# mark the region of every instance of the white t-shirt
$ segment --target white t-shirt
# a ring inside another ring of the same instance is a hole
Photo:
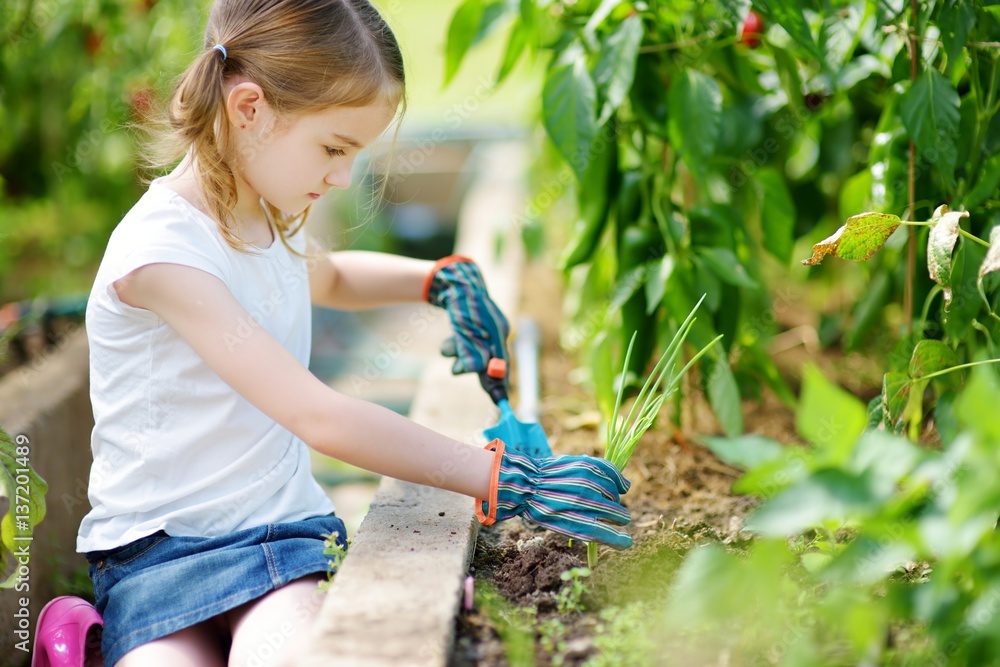
[[[278,340],[302,364],[308,367],[311,341],[311,306],[305,260],[290,254],[279,238],[253,257],[231,249],[219,232],[215,222],[173,191],[155,181],[112,233],[88,300],[85,323],[90,349],[90,391],[95,420],[91,438],[93,455],[88,494],[92,509],[80,523],[76,552],[110,549],[162,530],[173,536],[214,536],[269,523],[295,521],[332,512],[334,506],[311,474],[309,451],[304,442],[256,408],[222,380],[172,328],[152,312],[127,305],[119,299],[112,283],[137,268],[157,261],[192,266],[221,278],[251,317],[235,323],[226,340],[234,350],[258,325]],[[298,252],[305,251],[305,232],[299,232],[288,241]]]

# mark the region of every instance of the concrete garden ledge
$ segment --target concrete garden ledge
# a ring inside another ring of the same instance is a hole
[[[463,584],[478,533],[473,500],[460,494],[383,477],[374,500],[323,603],[316,631],[318,639],[300,665],[444,666],[448,661]],[[481,266],[492,296],[513,323],[519,295],[518,279],[523,262],[519,223],[527,206],[523,178],[528,159],[527,148],[517,141],[482,144],[477,160],[476,175],[461,209],[455,252],[473,256]],[[485,445],[482,429],[496,422],[497,411],[474,375],[452,376],[450,359],[438,358],[429,363],[421,378],[409,416],[415,421],[476,448]],[[443,340],[451,331],[446,317],[438,317],[421,335]],[[497,239],[502,239],[503,256],[496,259]]]

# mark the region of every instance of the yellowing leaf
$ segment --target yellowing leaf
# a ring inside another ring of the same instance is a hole
[[[986,257],[980,267],[979,272],[979,279],[980,283],[987,274],[1000,270],[1000,227],[992,227],[990,235],[990,245]]]
[[[897,215],[868,212],[848,218],[847,223],[823,241],[814,245],[812,257],[801,261],[805,265],[818,265],[825,256],[832,254],[843,259],[854,261],[864,261],[870,259],[884,244],[901,223],[901,219]]]
[[[986,256],[979,269],[977,283],[977,287],[980,295],[988,310],[992,313],[992,307],[986,294],[983,283],[986,275],[1000,270],[1000,226],[991,228],[990,235],[990,244]]]
[[[946,307],[950,304],[952,293],[951,285],[952,263],[952,255],[959,233],[960,218],[969,216],[968,211],[949,211],[947,205],[941,205],[935,211],[931,221],[935,223],[931,228],[929,235],[927,251],[927,261],[930,278],[943,287],[944,302]]]

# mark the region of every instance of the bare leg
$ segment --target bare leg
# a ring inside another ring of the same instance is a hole
[[[232,645],[229,656],[229,667],[268,667],[291,666],[309,643],[313,626],[325,596],[317,587],[318,582],[327,579],[323,573],[315,573],[295,580],[258,598],[228,612],[232,637]]]
[[[128,652],[113,667],[222,667],[226,664],[225,657],[225,648],[228,643],[228,637],[221,634],[221,615],[214,618],[176,632],[138,647]]]

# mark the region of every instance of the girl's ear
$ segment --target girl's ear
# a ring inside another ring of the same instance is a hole
[[[263,91],[259,85],[250,81],[243,81],[234,86],[228,93],[226,104],[227,115],[231,123],[242,129],[253,126],[254,122],[260,120],[262,110],[265,105]]]

